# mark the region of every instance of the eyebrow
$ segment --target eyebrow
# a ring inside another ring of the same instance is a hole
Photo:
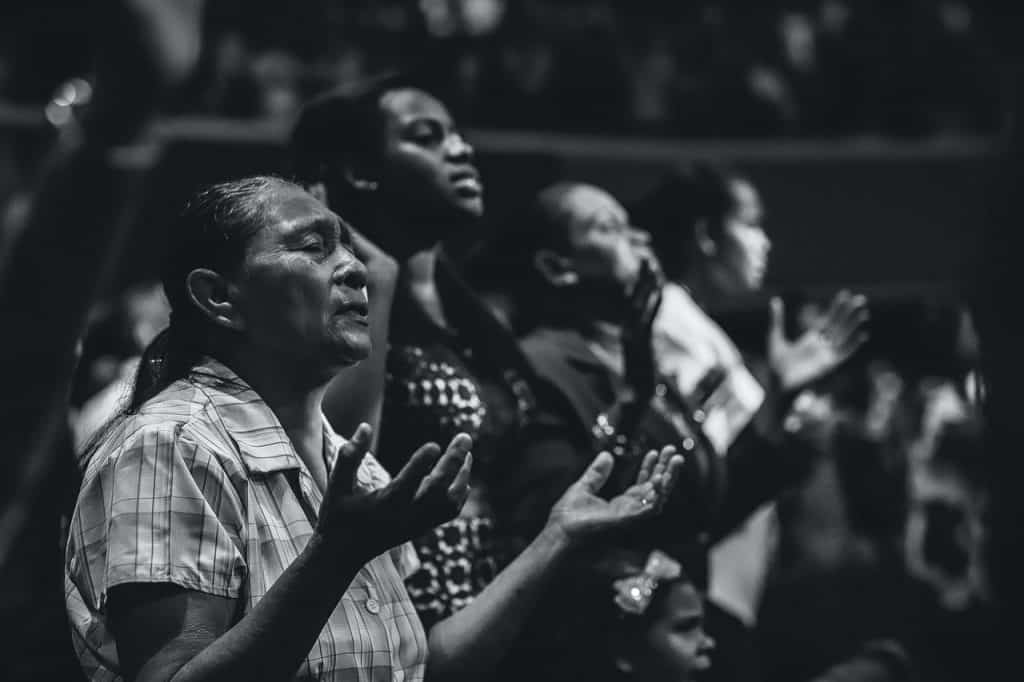
[[[457,127],[453,120],[444,118],[440,115],[423,112],[410,115],[406,118],[399,118],[399,125],[404,129],[420,124],[429,124],[434,125],[444,130],[453,131],[457,131]]]
[[[304,219],[298,222],[291,231],[291,236],[298,236],[327,229],[333,229],[337,226],[340,226],[342,239],[350,238],[348,226],[339,218],[335,216],[320,215],[311,219]]]

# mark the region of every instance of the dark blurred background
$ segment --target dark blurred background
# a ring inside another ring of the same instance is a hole
[[[487,176],[492,216],[546,182],[563,175],[601,184],[626,199],[646,190],[667,164],[701,157],[730,162],[749,174],[768,199],[768,230],[777,246],[769,283],[780,290],[853,284],[898,294],[950,289],[972,267],[978,222],[984,219],[993,137],[1004,127],[1006,64],[992,45],[1003,15],[991,3],[956,0],[799,0],[691,2],[568,0],[556,3],[496,0],[330,1],[225,0],[209,4],[200,69],[170,105],[157,181],[139,219],[149,225],[197,184],[229,175],[286,169],[282,143],[295,113],[306,98],[332,84],[393,68],[422,69],[470,131]],[[35,152],[48,138],[42,106],[68,78],[89,76],[93,47],[85,30],[95,1],[12,0],[0,12],[0,188],[11,187],[30,173]],[[153,166],[153,156],[142,153],[124,160],[126,171]],[[126,260],[147,272],[145,256]]]
[[[1017,253],[988,226],[997,222],[1018,245],[1017,214],[1006,199],[1021,171],[999,184],[1015,73],[1007,47],[1019,42],[1006,4],[973,0],[722,0],[714,2],[479,0],[221,0],[207,3],[200,68],[166,107],[147,142],[120,151],[114,160],[125,185],[146,177],[124,213],[132,224],[127,247],[95,311],[71,398],[74,418],[91,427],[88,404],[130,373],[130,361],[161,325],[166,311],[152,284],[167,223],[189,191],[201,184],[258,172],[287,173],[287,132],[303,100],[334,84],[395,68],[420,70],[452,107],[479,155],[491,215],[502,221],[539,188],[560,177],[600,184],[627,202],[648,190],[670,166],[697,159],[725,162],[749,175],[764,199],[773,251],[764,296],[716,313],[745,352],[763,352],[766,295],[786,294],[793,319],[843,286],[870,295],[872,340],[851,368],[826,388],[841,422],[856,424],[856,438],[840,435],[823,446],[820,462],[806,484],[781,504],[784,536],[763,605],[764,668],[782,680],[803,679],[907,615],[893,611],[914,551],[945,567],[931,588],[959,590],[968,575],[962,549],[945,544],[905,549],[903,531],[909,510],[939,504],[927,482],[943,477],[919,462],[956,460],[946,467],[971,500],[979,499],[972,476],[981,458],[978,434],[942,446],[946,424],[973,423],[983,389],[974,285],[988,277],[1019,277],[1014,266],[993,265]],[[17,191],[30,185],[63,110],[46,104],[61,95],[87,99],[96,46],[89,27],[100,0],[5,0],[0,6],[0,205],[6,213],[0,225],[17,223]],[[951,606],[928,598],[916,621],[931,618],[941,632],[927,646],[955,654],[950,679],[983,679],[978,656],[989,656],[990,586],[970,583],[971,600]],[[32,592],[17,585],[61,579],[58,565],[23,565],[0,594],[0,610],[29,608]],[[981,325],[999,331],[1018,303],[1003,279]],[[40,607],[38,630],[51,629]],[[0,257],[10,235],[0,232]]]

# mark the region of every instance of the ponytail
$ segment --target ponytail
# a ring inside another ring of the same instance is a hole
[[[147,401],[178,380],[187,377],[194,366],[200,362],[204,354],[201,347],[185,324],[178,319],[178,315],[172,313],[170,325],[160,332],[144,350],[138,367],[132,392],[126,412],[135,413]]]

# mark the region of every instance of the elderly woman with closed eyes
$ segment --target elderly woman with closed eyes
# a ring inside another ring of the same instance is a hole
[[[500,625],[533,600],[562,556],[596,531],[651,513],[666,492],[676,466],[669,451],[651,455],[633,487],[610,501],[597,495],[613,464],[604,453],[552,511],[545,539],[497,579],[487,599],[424,632],[401,579],[418,564],[407,541],[455,515],[466,500],[473,458],[469,436],[457,433],[443,449],[431,442],[416,449],[392,479],[368,452],[373,431],[362,424],[347,441],[336,434],[320,411],[325,388],[335,375],[365,358],[370,350],[366,266],[356,257],[348,225],[299,186],[276,178],[258,177],[218,184],[194,196],[175,226],[163,281],[172,310],[170,326],[146,349],[129,406],[96,438],[71,524],[66,563],[66,598],[78,658],[91,679],[187,680],[230,679],[420,680],[426,673],[445,678],[476,677],[500,656],[508,632]]]

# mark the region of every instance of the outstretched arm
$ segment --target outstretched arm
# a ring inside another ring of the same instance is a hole
[[[234,623],[238,601],[165,584],[123,584],[110,589],[109,618],[126,679],[143,680],[292,679],[343,594],[365,561],[452,517],[465,500],[471,463],[469,436],[457,435],[443,455],[436,444],[424,445],[386,488],[367,492],[355,485],[356,470],[368,450],[372,431],[364,424],[340,451],[328,485],[315,532],[306,547],[249,613]],[[204,491],[211,487],[210,476],[204,476]]]
[[[659,453],[652,451],[646,457],[634,485],[612,500],[605,500],[598,496],[613,469],[613,457],[608,453],[601,453],[555,505],[544,528],[536,539],[465,608],[435,625],[429,633],[428,677],[447,680],[472,680],[486,678],[515,638],[546,587],[557,573],[563,559],[568,553],[602,531],[628,523],[656,512],[670,492],[681,461],[670,446]]]

